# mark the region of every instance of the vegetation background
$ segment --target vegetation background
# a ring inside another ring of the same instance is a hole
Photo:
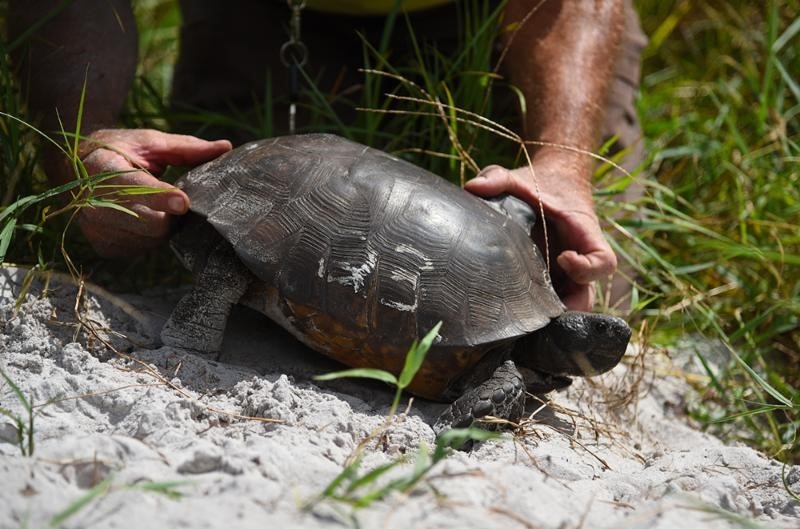
[[[646,176],[637,175],[648,191],[635,203],[620,204],[613,198],[631,182],[603,165],[596,171],[597,201],[618,253],[633,269],[634,303],[626,315],[640,326],[639,340],[653,352],[692,348],[704,369],[700,375],[687,376],[697,393],[687,397],[691,415],[722,437],[744,441],[786,461],[800,462],[800,85],[800,0],[750,2],[743,0],[637,0],[636,4],[650,42],[643,57],[643,82],[638,104],[647,142]],[[504,118],[485,96],[489,88],[509,89],[493,72],[492,36],[498,27],[498,13],[481,0],[466,0],[467,9],[458,22],[463,28],[463,47],[449,57],[421,45],[415,60],[401,66],[386,63],[380,42],[365,48],[365,67],[383,72],[367,74],[361,100],[343,103],[364,109],[353,123],[341,123],[333,109],[333,97],[311,88],[300,111],[311,117],[309,129],[334,131],[400,154],[458,182],[484,163],[518,163],[518,147],[500,131],[465,112],[474,112],[503,124]],[[77,180],[68,209],[59,206],[37,166],[38,133],[18,120],[27,120],[8,58],[9,48],[21,44],[4,41],[0,58],[0,182],[0,254],[8,262],[63,268],[67,259],[94,280],[123,291],[179,282],[186,277],[167,251],[123,263],[98,260],[69,223],[77,208],[88,206],[86,191],[98,183]],[[177,49],[180,15],[176,0],[141,0],[135,3],[140,29],[140,71],[125,114],[125,125],[169,129],[168,90]],[[200,114],[194,117],[199,126],[218,121],[244,127],[256,137],[273,134],[275,100],[267,90],[255,121],[233,123],[229,117]],[[0,26],[5,24],[6,2],[0,1]]]

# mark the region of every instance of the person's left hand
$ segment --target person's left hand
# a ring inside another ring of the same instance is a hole
[[[171,134],[149,129],[102,129],[92,133],[83,145],[82,158],[87,174],[120,173],[102,183],[106,185],[149,187],[161,192],[126,197],[117,202],[136,214],[133,216],[114,209],[102,207],[86,207],[81,210],[77,220],[85,237],[100,256],[114,258],[135,256],[164,243],[170,235],[171,217],[185,214],[189,207],[189,198],[184,192],[158,178],[168,165],[194,166],[213,159],[230,150],[232,146],[228,140],[207,141],[191,136]]]
[[[551,275],[555,289],[567,307],[574,310],[589,310],[594,302],[593,281],[607,277],[616,270],[617,260],[600,227],[592,199],[588,165],[577,156],[561,151],[540,152],[534,160],[534,173],[527,167],[511,170],[495,165],[484,168],[476,177],[465,184],[465,189],[479,196],[490,197],[505,193],[511,194],[530,204],[538,211],[540,202],[544,211],[548,229],[549,254],[556,257],[557,266],[551,266]]]

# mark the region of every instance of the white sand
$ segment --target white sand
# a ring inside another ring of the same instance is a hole
[[[472,452],[456,452],[435,467],[407,494],[396,493],[359,511],[328,500],[304,509],[335,477],[361,441],[382,424],[393,393],[379,384],[356,380],[317,385],[310,376],[337,369],[336,364],[298,346],[251,312],[237,312],[220,362],[166,348],[152,349],[113,335],[109,339],[124,355],[115,354],[85,332],[75,332],[75,288],[54,284],[46,297],[36,282],[17,311],[14,306],[23,275],[0,270],[0,366],[38,406],[35,418],[35,451],[32,457],[21,456],[13,421],[0,415],[0,528],[41,528],[106,478],[111,486],[62,523],[65,528],[246,527],[334,527],[356,523],[365,528],[703,528],[740,527],[743,519],[776,528],[800,528],[800,507],[782,487],[782,470],[795,491],[800,490],[800,467],[787,468],[744,446],[729,446],[692,428],[682,413],[682,383],[647,371],[635,398],[623,406],[603,403],[625,395],[642,372],[625,365],[590,383],[579,381],[567,391],[552,396],[553,405],[535,415],[540,422],[528,427],[528,435],[481,443]],[[415,401],[408,415],[398,419],[365,449],[362,472],[407,454],[411,461],[392,470],[392,477],[408,475],[420,443],[433,444],[431,425],[444,405]],[[169,309],[156,299],[136,301],[145,311],[137,316],[89,294],[81,316],[98,328],[110,328],[143,345]],[[0,381],[0,406],[24,416],[21,404],[6,383]],[[179,499],[142,488],[148,483],[174,482]],[[240,415],[281,419],[281,424],[242,419]]]

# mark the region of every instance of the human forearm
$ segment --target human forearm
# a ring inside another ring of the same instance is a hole
[[[505,23],[521,22],[519,29],[505,37],[508,47],[505,64],[511,80],[524,94],[528,105],[526,114],[524,136],[529,139],[563,145],[586,150],[596,147],[606,94],[623,22],[622,0],[546,0],[534,11],[536,2],[529,0],[510,0],[506,10]],[[588,156],[571,157],[585,169],[591,166]],[[551,149],[535,147],[531,150],[543,156]]]
[[[85,82],[85,100],[83,109],[81,133],[85,135],[100,128],[112,126],[116,123],[135,74],[137,54],[137,32],[129,0],[76,0],[28,36],[23,44],[14,50],[13,56],[31,116],[48,133],[59,131],[62,125],[66,131],[75,131],[79,103]],[[59,3],[40,0],[12,0],[9,5],[9,33],[11,43],[39,21],[51,15]],[[53,151],[45,153],[45,164],[52,179],[62,181],[70,176],[55,159]]]
[[[467,183],[466,188],[482,197],[508,192],[543,210],[551,230],[546,251],[556,257],[550,272],[557,290],[567,307],[586,311],[593,303],[592,281],[609,276],[616,267],[616,258],[604,236],[594,209],[591,184],[592,158],[575,150],[591,151],[597,145],[606,96],[623,22],[622,0],[508,0],[505,16],[506,27],[517,28],[502,35],[507,52],[504,67],[512,83],[524,94],[527,105],[523,135],[525,139],[549,143],[553,146],[529,145],[533,161],[533,172],[527,165],[513,170],[497,166],[488,167],[476,178]]]

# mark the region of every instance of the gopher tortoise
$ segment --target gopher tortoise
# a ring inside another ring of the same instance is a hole
[[[624,354],[631,332],[625,320],[607,315],[566,310],[552,287],[546,265],[529,235],[536,215],[524,202],[508,196],[494,202],[483,200],[433,174],[388,154],[330,134],[307,134],[251,142],[185,174],[177,183],[192,199],[191,211],[171,244],[182,263],[195,273],[195,287],[179,302],[161,333],[164,344],[209,353],[219,351],[231,305],[238,302],[262,312],[312,349],[350,366],[378,368],[399,374],[409,345],[442,321],[440,332],[408,390],[421,397],[451,403],[433,427],[437,430],[468,426],[485,415],[515,420],[523,413],[525,392],[542,393],[569,384],[569,376],[592,376],[613,368]]]

